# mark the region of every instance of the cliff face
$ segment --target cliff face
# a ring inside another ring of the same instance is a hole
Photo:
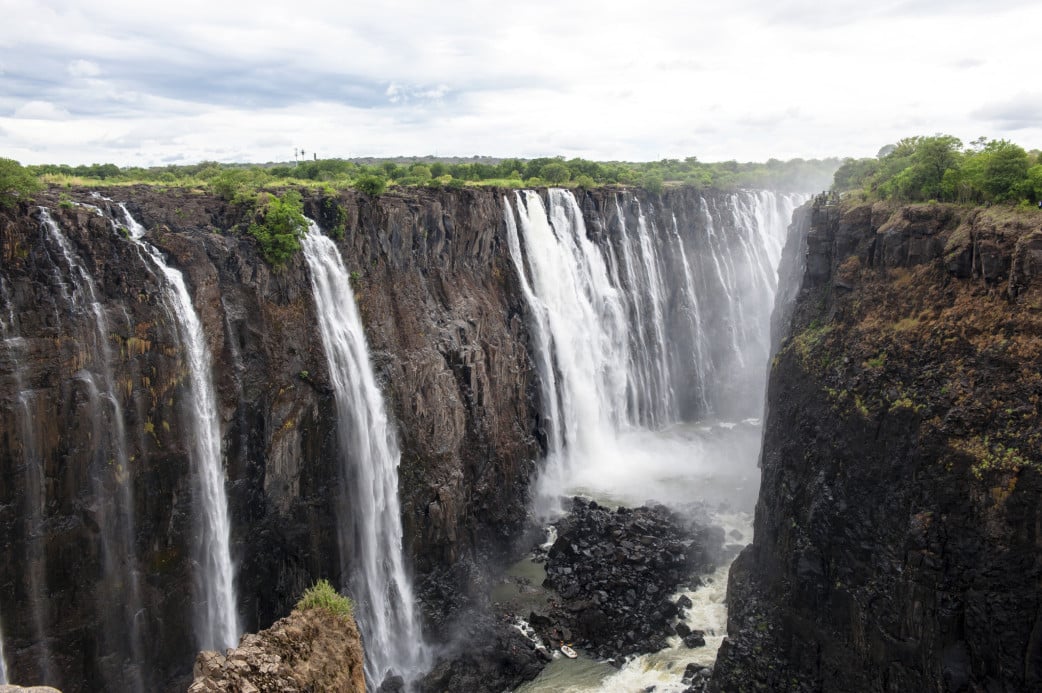
[[[0,219],[0,255],[3,259],[3,368],[0,372],[0,549],[8,559],[0,568],[5,653],[18,680],[59,681],[67,691],[113,688],[155,690],[186,676],[194,655],[190,549],[195,519],[186,450],[190,433],[185,411],[186,354],[162,300],[163,286],[140,252],[113,228],[114,204],[75,191],[72,197],[101,211],[40,197],[69,246],[57,242],[35,206]],[[496,235],[502,216],[494,193],[466,192],[308,200],[309,212],[321,221],[347,221],[341,252],[358,278],[356,288],[374,362],[402,441],[401,492],[407,547],[421,575],[437,575],[480,551],[496,551],[517,533],[525,513],[528,480],[537,457],[532,376],[512,266]],[[184,274],[213,357],[241,613],[248,631],[286,614],[305,586],[323,576],[339,581],[335,502],[339,466],[333,398],[304,262],[299,255],[277,271],[264,264],[250,238],[219,233],[239,221],[236,209],[209,196],[135,188],[102,191],[127,207],[148,231],[147,238]],[[431,601],[448,585],[465,594],[466,579],[455,575],[438,582]],[[152,617],[131,618],[141,607]],[[102,656],[115,650],[133,657]]]
[[[729,586],[729,638],[721,650],[713,683],[717,690],[944,691],[977,690],[1002,691],[1036,690],[1042,683],[1042,255],[1042,216],[1031,210],[970,210],[937,204],[895,208],[881,205],[808,209],[807,255],[788,333],[772,365],[754,541],[734,563]]]
[[[144,251],[115,226],[123,202],[170,265],[182,272],[212,358],[238,598],[242,629],[254,631],[286,613],[306,586],[323,577],[341,585],[337,510],[341,470],[334,399],[305,262],[300,255],[274,270],[261,259],[252,237],[228,231],[244,221],[241,209],[201,192],[133,188],[44,192],[34,205],[0,212],[0,546],[0,602],[5,656],[16,681],[56,683],[66,690],[165,690],[187,684],[197,645],[192,613],[208,607],[196,597],[200,568],[193,555],[202,522],[189,452],[193,436],[188,354],[166,296],[168,286]],[[516,540],[525,519],[536,461],[545,453],[550,405],[541,400],[526,304],[508,247],[505,214],[515,214],[521,199],[496,190],[414,190],[373,197],[351,193],[306,196],[305,211],[327,229],[346,229],[338,243],[356,294],[376,375],[402,445],[399,480],[405,548],[428,629],[443,641],[456,617],[481,596],[483,571]],[[738,363],[767,351],[757,329],[741,324],[774,293],[768,274],[754,270],[770,263],[757,213],[787,217],[793,202],[767,193],[724,194],[672,189],[661,196],[600,190],[581,194],[576,203],[587,234],[611,268],[613,289],[623,294],[621,324],[648,387],[676,395],[667,419],[655,419],[635,396],[635,421],[689,421],[710,409],[723,416],[755,416],[760,394],[753,380],[733,376]]]

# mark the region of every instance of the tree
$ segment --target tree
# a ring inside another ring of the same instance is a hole
[[[41,182],[18,162],[12,159],[0,158],[0,207],[12,206],[19,200],[28,198],[33,193],[42,188]]]
[[[539,177],[545,180],[552,185],[561,185],[567,182],[571,178],[571,173],[567,165],[559,161],[556,161],[545,165],[540,170]]]
[[[1022,147],[1005,140],[989,142],[984,151],[989,155],[984,165],[984,190],[996,201],[1001,201],[1019,198],[1027,193],[1029,161],[1027,153]]]

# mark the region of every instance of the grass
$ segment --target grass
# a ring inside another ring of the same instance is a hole
[[[338,593],[326,579],[320,579],[311,587],[307,589],[297,603],[296,608],[300,610],[323,609],[335,616],[346,618],[352,616],[353,606],[351,599]]]

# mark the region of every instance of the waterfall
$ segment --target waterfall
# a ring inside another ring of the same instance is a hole
[[[415,602],[402,554],[402,528],[398,495],[398,467],[400,456],[396,436],[387,416],[382,394],[376,383],[361,322],[350,283],[350,278],[335,244],[323,235],[314,222],[309,221],[309,230],[302,240],[304,255],[309,269],[321,337],[335,394],[342,467],[338,514],[341,575],[350,577],[349,589],[356,601],[358,619],[363,636],[366,659],[365,672],[370,686],[375,689],[390,671],[400,675],[408,681],[427,670],[428,656],[414,608]]]
[[[2,613],[0,613],[0,686],[5,685],[9,683],[7,672],[7,666],[5,657],[2,624]]]
[[[714,426],[732,427],[743,418],[759,426],[769,345],[769,319],[777,284],[776,270],[789,220],[801,196],[759,192],[698,195],[695,201],[679,196],[672,204],[643,202],[628,193],[619,193],[605,211],[587,211],[587,220],[571,191],[552,189],[545,196],[529,190],[503,200],[507,241],[526,302],[545,415],[547,457],[538,492],[545,501],[558,493],[580,491],[641,501],[639,493],[662,500],[677,499],[700,484],[703,498],[710,481],[726,487],[720,476],[738,473],[732,457],[748,467],[759,428],[737,444],[706,432]],[[741,471],[743,485],[755,484],[755,468]],[[693,475],[701,481],[688,487],[677,481]]]
[[[138,614],[143,607],[134,545],[133,498],[129,480],[129,457],[126,446],[125,420],[112,369],[113,356],[109,341],[109,323],[94,280],[46,208],[40,208],[41,222],[49,238],[58,250],[61,260],[54,263],[61,275],[56,279],[63,288],[65,278],[71,283],[72,291],[65,299],[75,311],[93,318],[93,342],[90,346],[92,370],[85,365],[75,376],[87,390],[94,447],[91,474],[92,503],[101,533],[101,551],[104,574],[96,595],[99,617],[103,624],[101,650],[104,654],[117,653],[124,661],[114,663],[120,669],[107,672],[107,681],[124,689],[139,691],[144,689],[140,668],[142,636]]]
[[[165,279],[164,303],[174,320],[187,357],[188,390],[185,396],[192,431],[188,451],[194,473],[195,491],[202,515],[199,522],[195,554],[198,570],[194,576],[197,606],[195,628],[199,649],[222,649],[235,646],[240,630],[234,586],[234,569],[230,552],[230,522],[225,491],[217,404],[212,379],[211,358],[205,341],[202,324],[195,310],[181,271],[169,266],[159,250],[143,239],[145,230],[120,203],[124,224],[129,232],[131,241],[143,250]]]
[[[629,425],[627,388],[634,386],[627,367],[630,361],[630,347],[626,326],[626,306],[619,290],[610,280],[608,266],[596,245],[589,240],[580,209],[570,192],[551,189],[549,211],[538,193],[527,191],[517,193],[518,229],[508,200],[504,206],[510,248],[533,319],[533,330],[537,337],[538,364],[544,400],[547,404],[548,452],[540,495],[550,495],[565,484],[573,459],[594,458],[609,455],[613,431]],[[530,273],[525,273],[520,248],[519,234],[529,261]]]

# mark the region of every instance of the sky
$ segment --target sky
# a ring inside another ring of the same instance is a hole
[[[1009,139],[1029,149],[1042,147],[1042,3],[1037,0],[746,0],[544,1],[498,2],[470,0],[354,2],[198,0],[0,0],[0,155],[27,163],[158,165],[173,163],[292,161],[298,149],[318,158],[376,156],[558,156],[637,161],[695,156],[704,161],[874,156],[882,146],[911,135],[953,134],[967,143],[979,136]]]

